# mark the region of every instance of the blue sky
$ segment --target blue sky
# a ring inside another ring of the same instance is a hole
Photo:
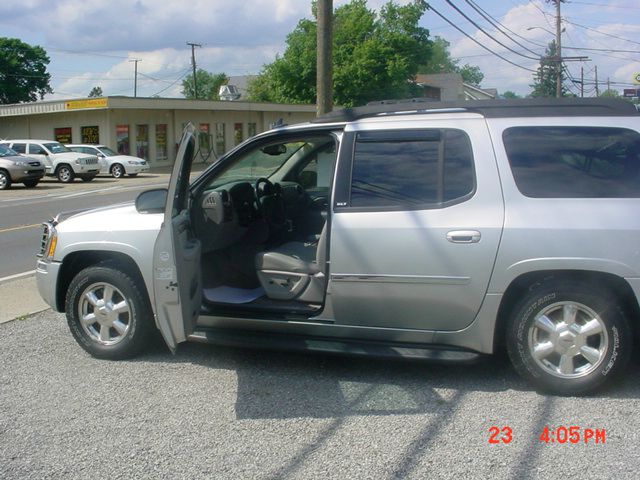
[[[301,18],[311,16],[310,0],[193,0],[188,3],[176,0],[153,1],[149,0],[4,0],[0,5],[0,29],[2,36],[18,38],[25,42],[42,46],[49,54],[54,93],[44,99],[75,98],[86,97],[93,86],[100,86],[105,95],[133,95],[134,59],[139,59],[138,96],[180,97],[181,79],[191,71],[191,53],[186,41],[203,44],[196,52],[198,66],[212,72],[224,72],[230,75],[256,74],[283,49],[286,36]],[[535,58],[544,52],[544,47],[552,38],[555,6],[541,0],[530,2],[514,0],[451,0],[463,13],[506,46],[500,45],[488,37],[444,0],[432,0],[433,8],[478,42],[465,36],[432,11],[427,12],[420,22],[435,36],[443,37],[451,43],[450,51],[462,62],[480,66],[485,76],[482,86],[496,88],[501,92],[511,90],[523,95],[529,93],[533,73],[539,62]],[[564,56],[589,56],[590,62],[568,62],[570,76],[579,80],[582,66],[585,74],[585,95],[593,95],[596,66],[601,92],[609,81],[612,89],[632,88],[633,74],[640,72],[640,4],[635,0],[576,0],[562,4]],[[504,36],[469,4],[473,3],[499,22],[500,26],[516,43]],[[379,8],[383,0],[368,0],[370,8]],[[512,63],[501,59],[481,47],[478,43],[501,55]],[[343,4],[347,0],[334,0],[334,7]],[[580,88],[575,84],[570,87],[578,94]]]

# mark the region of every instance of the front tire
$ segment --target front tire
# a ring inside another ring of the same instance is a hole
[[[70,183],[74,181],[75,175],[71,167],[67,165],[62,165],[57,168],[56,175],[58,180],[63,183]]]
[[[125,170],[123,166],[124,165],[118,164],[117,163],[112,165],[111,170],[111,175],[115,178],[122,178],[125,174]]]
[[[0,190],[10,189],[11,185],[11,178],[7,172],[3,170],[0,170]]]
[[[66,299],[66,313],[68,325],[77,343],[85,350],[96,358],[116,360],[130,358],[140,353],[146,346],[153,333],[154,325],[149,301],[136,282],[129,274],[109,265],[99,265],[86,268],[75,276],[68,289]]]
[[[24,184],[26,188],[33,188],[37,186],[39,182],[39,180],[27,180],[22,183]]]
[[[560,395],[573,395],[592,392],[621,373],[629,360],[632,347],[632,333],[614,294],[585,284],[555,282],[531,291],[516,308],[511,318],[507,333],[507,346],[509,355],[516,370],[520,375],[541,390]]]

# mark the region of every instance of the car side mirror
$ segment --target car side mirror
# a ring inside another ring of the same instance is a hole
[[[144,214],[151,213],[163,213],[165,210],[166,201],[167,199],[168,189],[164,188],[155,189],[142,192],[137,197],[135,203],[136,210],[140,213]]]

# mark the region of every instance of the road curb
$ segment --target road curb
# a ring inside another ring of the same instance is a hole
[[[2,324],[31,315],[47,310],[51,307],[43,301],[40,296],[37,287],[35,276],[35,271],[0,278],[0,324]]]

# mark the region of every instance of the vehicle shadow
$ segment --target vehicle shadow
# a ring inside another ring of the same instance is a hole
[[[476,363],[467,365],[443,365],[414,360],[369,358],[307,353],[298,353],[225,347],[189,343],[180,345],[175,355],[168,354],[166,348],[158,343],[149,353],[134,361],[181,363],[193,363],[215,369],[233,369],[237,375],[236,415],[238,419],[334,418],[358,415],[402,415],[438,412],[451,403],[450,393],[502,392],[509,390],[536,393],[534,389],[515,373],[506,355],[502,354],[483,357]],[[625,398],[640,399],[640,386],[636,374],[640,369],[640,353],[634,356],[624,379],[587,398]],[[554,397],[540,393],[541,397]]]

